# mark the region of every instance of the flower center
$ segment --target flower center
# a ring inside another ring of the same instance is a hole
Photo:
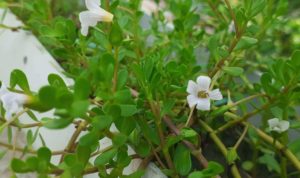
[[[207,98],[208,97],[208,93],[205,91],[199,91],[198,93],[198,97],[201,98]]]

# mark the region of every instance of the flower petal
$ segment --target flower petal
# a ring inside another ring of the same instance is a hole
[[[191,80],[190,79],[188,83],[187,90],[186,91],[190,94],[197,96],[197,95],[199,91],[198,85],[193,81]]]
[[[275,126],[276,128],[279,124],[279,119],[277,118],[272,118],[274,119],[270,119],[268,120],[268,124],[270,128],[271,131]]]
[[[210,77],[206,76],[199,76],[197,79],[197,83],[200,89],[201,90],[208,91],[209,89],[209,88],[211,81]]]
[[[79,14],[79,19],[82,27],[83,26],[96,26],[99,20],[100,22],[102,18],[99,14],[94,13],[90,11],[84,11]]]
[[[82,27],[81,31],[82,35],[86,36],[88,32],[88,28],[91,26],[96,26],[99,20],[100,21],[102,19],[101,16],[89,11],[84,11],[79,14],[79,19],[81,23],[81,29]]]
[[[13,94],[12,93],[8,93],[4,95],[1,98],[2,103],[3,107],[5,110],[5,115],[6,119],[10,119],[15,112],[16,111],[18,110],[18,105],[15,101],[14,103],[15,98]]]
[[[198,98],[197,107],[198,110],[204,110],[205,111],[210,110],[210,102],[209,98]]]
[[[219,100],[223,99],[223,97],[219,89],[215,89],[215,90],[209,92],[209,98],[213,100]]]
[[[113,19],[113,14],[112,14],[109,12],[101,8],[100,7],[96,13],[100,15],[101,17],[101,21],[106,22],[111,22]]]
[[[6,118],[11,118],[13,114],[15,114],[22,110],[23,105],[29,100],[29,99],[27,95],[20,94],[18,93],[9,92],[1,96],[1,101],[6,114],[5,115]]]
[[[101,7],[99,7],[101,4],[100,0],[85,0],[85,2],[87,9],[91,10],[89,11],[97,10]]]
[[[198,102],[199,98],[194,95],[188,95],[187,97],[187,101],[189,105],[190,108],[194,107]]]
[[[5,111],[5,115],[4,115],[6,119],[8,119],[12,118],[12,114],[13,115],[10,111]]]
[[[89,27],[87,26],[82,26],[81,29],[81,33],[83,36],[87,36],[88,35],[88,31]]]
[[[8,91],[4,85],[3,83],[0,89],[0,97],[7,93]]]
[[[155,2],[147,0],[143,0],[141,4],[141,10],[146,14],[149,16],[151,16],[151,14],[157,12],[159,10],[157,4]]]
[[[290,124],[289,121],[283,120],[282,119],[279,123],[279,124],[281,131],[282,132],[283,132],[289,129]]]

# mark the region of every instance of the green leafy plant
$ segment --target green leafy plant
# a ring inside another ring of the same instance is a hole
[[[32,91],[25,74],[20,70],[12,70],[9,87],[1,84],[0,96],[1,102],[0,134],[6,128],[10,133],[13,126],[19,129],[31,128],[27,133],[27,145],[23,148],[17,148],[11,143],[0,142],[0,146],[10,150],[22,152],[22,158],[12,158],[10,165],[12,172],[18,174],[34,172],[41,177],[49,177],[53,175],[61,177],[81,177],[95,172],[101,177],[141,177],[145,174],[148,163],[152,162],[168,177],[208,178],[213,177],[264,177],[269,176],[286,178],[300,175],[300,141],[288,134],[292,130],[299,131],[299,118],[297,110],[300,100],[299,85],[300,79],[298,69],[300,65],[299,36],[299,19],[294,15],[300,8],[299,3],[285,0],[189,0],[140,1],[102,0],[86,0],[86,6],[76,1],[36,0],[1,0],[1,7],[10,8],[26,24],[19,28],[0,26],[6,29],[32,31],[65,70],[65,76],[74,81],[74,85],[68,86],[61,77],[51,73],[48,78],[48,85],[42,87],[37,91]],[[54,130],[61,129],[74,125],[75,131],[64,150],[51,150],[45,145],[37,150],[31,147],[38,137],[40,127]],[[140,166],[129,175],[124,175],[124,169],[135,159],[142,160]],[[33,111],[42,113],[54,109],[54,116],[50,118],[37,118]],[[32,119],[32,124],[25,124],[18,118],[24,114],[29,115]],[[104,147],[98,142],[106,137],[112,140],[112,146]],[[53,164],[50,160],[53,155],[60,155],[60,164]],[[134,150],[135,154],[128,154],[129,146]],[[0,151],[0,158],[8,152]],[[113,132],[111,126],[116,127]]]

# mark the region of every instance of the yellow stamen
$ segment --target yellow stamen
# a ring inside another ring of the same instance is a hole
[[[207,98],[208,97],[208,93],[205,91],[199,91],[198,93],[198,97],[201,98]]]

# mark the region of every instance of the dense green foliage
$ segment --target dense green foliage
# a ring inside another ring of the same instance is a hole
[[[16,173],[37,172],[42,178],[52,174],[63,177],[80,177],[85,174],[97,172],[101,177],[141,177],[147,164],[152,161],[169,177],[205,178],[218,176],[225,177],[297,177],[300,173],[300,139],[288,133],[299,133],[300,124],[299,115],[296,109],[300,102],[299,77],[300,57],[300,33],[299,3],[295,1],[277,0],[165,0],[165,7],[155,12],[150,17],[141,12],[141,0],[103,0],[101,7],[115,15],[112,23],[100,23],[95,27],[91,28],[87,37],[81,35],[78,14],[85,9],[84,4],[66,0],[7,0],[1,1],[1,6],[9,8],[26,24],[19,29],[31,30],[65,70],[65,75],[74,81],[74,86],[68,86],[58,75],[52,74],[48,77],[49,84],[38,91],[31,91],[25,75],[21,70],[12,71],[10,86],[12,92],[17,85],[23,92],[34,99],[25,106],[35,125],[27,134],[27,146],[23,151],[25,155],[22,159],[16,158],[11,161],[12,171]],[[59,165],[53,165],[50,161],[52,151],[45,147],[32,152],[32,144],[38,137],[39,128],[61,129],[73,124],[82,136],[69,141],[68,147],[61,154],[62,160]],[[196,79],[200,75],[211,76],[213,88],[219,88],[223,96],[222,100],[212,102],[211,111],[201,111],[190,109],[186,102],[188,81]],[[290,122],[289,132],[277,133],[269,129],[268,120],[276,117]],[[128,176],[122,174],[124,168],[136,157],[144,160],[138,171]],[[54,118],[36,118],[32,111],[46,112],[53,109],[55,113]],[[26,126],[17,119],[7,125],[3,113],[0,122],[9,128]],[[105,137],[112,139],[112,147],[102,148],[98,141]],[[172,21],[174,28],[170,28],[164,14],[165,10],[171,12],[174,17]],[[135,150],[136,156],[128,155],[128,144]],[[112,132],[109,128],[113,123],[120,132]],[[95,162],[89,159],[96,156]],[[112,168],[108,174],[107,168]]]

